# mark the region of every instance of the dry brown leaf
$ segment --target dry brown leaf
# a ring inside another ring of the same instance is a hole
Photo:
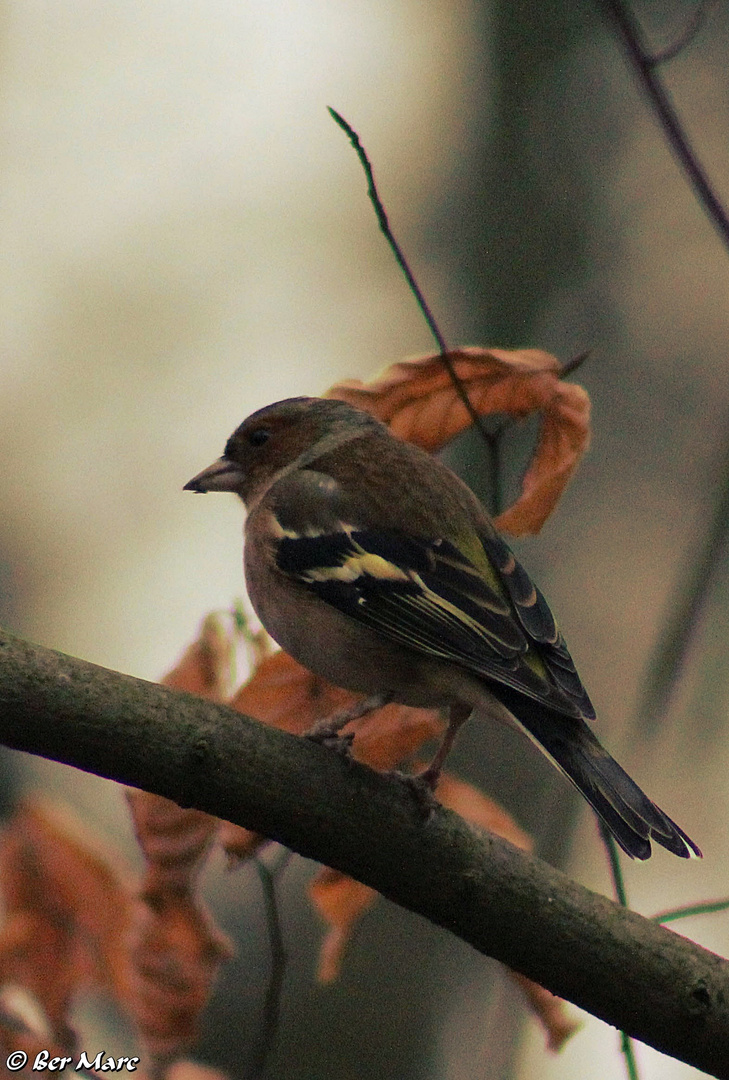
[[[581,386],[560,380],[561,365],[557,358],[538,349],[509,350],[466,347],[447,354],[477,414],[503,413],[519,419],[538,411],[542,414],[542,425],[535,453],[523,481],[522,492],[516,503],[497,519],[498,528],[514,536],[538,532],[554,508],[589,443],[589,397]],[[436,450],[473,423],[439,355],[429,355],[395,363],[368,385],[352,379],[335,384],[325,396],[346,401],[373,414],[388,424],[396,435],[429,451]]]
[[[266,837],[236,824],[222,821],[217,834],[217,840],[220,844],[228,859],[228,867],[234,870],[239,863],[250,858],[258,852],[260,848],[269,842]]]
[[[6,837],[0,847],[0,873],[2,877],[6,914],[0,937],[0,982],[20,986],[36,999],[49,1021],[52,1039],[65,1046],[69,1045],[68,1017],[75,991],[91,982],[88,960],[79,950],[72,927],[63,910],[46,896],[41,875],[36,867],[29,865],[32,855],[18,837]]]
[[[196,1037],[199,1019],[221,962],[233,953],[229,940],[218,930],[204,906],[193,894],[197,877],[220,826],[220,820],[198,810],[182,808],[171,800],[131,788],[126,793],[137,837],[147,866],[134,908],[129,937],[129,989],[124,1003],[135,1020],[149,1052],[159,1062],[187,1047]],[[173,670],[161,681],[166,685],[192,692],[211,700],[223,701],[229,696],[234,668],[234,642],[219,616],[212,614],[203,621],[197,640],[187,649]]]
[[[524,850],[531,851],[533,846],[532,838],[520,828],[504,808],[470,784],[444,772],[441,776],[436,793],[438,800],[445,806],[453,810],[470,823],[491,832]]]
[[[443,734],[445,723],[439,711],[392,704],[375,711],[345,727],[343,732],[356,731],[356,735],[352,748],[352,757],[380,771],[390,770],[410,759],[430,739],[438,738]]]
[[[205,911],[198,907],[187,889],[188,879],[178,873],[155,879],[157,888],[134,901],[131,882],[124,879],[96,849],[95,843],[67,813],[35,801],[22,806],[0,840],[0,861],[6,917],[0,935],[0,983],[20,986],[36,1000],[50,1028],[45,1035],[16,1025],[18,1036],[13,1039],[0,1009],[0,1038],[12,1049],[30,1050],[56,1044],[73,1054],[76,1037],[67,1022],[74,995],[90,983],[111,990],[122,1008],[134,1018],[151,1055],[164,1058],[192,1042],[218,966],[231,952],[227,939],[216,930]],[[172,804],[159,798],[157,808],[164,822]]]
[[[179,1061],[174,1064],[165,1072],[164,1080],[228,1080],[228,1074],[222,1072],[216,1069],[200,1065],[191,1061]]]
[[[124,933],[130,917],[130,888],[77,821],[68,814],[39,800],[23,803],[4,833],[0,847],[0,874],[2,878],[5,921],[0,934],[0,982],[20,985],[35,997],[52,1027],[53,1039],[63,1045],[69,1045],[68,1011],[75,992],[92,981],[120,993],[126,984]]]
[[[136,789],[127,789],[126,794],[136,835],[147,864],[143,889],[149,895],[165,889],[178,889],[190,886],[198,874],[214,840],[220,823],[218,819],[198,810],[182,808],[164,797]]]
[[[308,892],[313,906],[328,927],[320,948],[316,979],[322,983],[330,983],[339,977],[344,952],[355,924],[378,897],[378,893],[373,889],[334,869],[323,867],[309,883]]]
[[[111,990],[121,1006],[135,1019],[151,1056],[164,1060],[195,1039],[199,1019],[221,961],[231,954],[231,946],[190,892],[219,821],[197,811],[183,810],[168,800],[138,791],[129,791],[141,846],[148,863],[141,899],[134,901],[132,880],[125,880],[98,850],[95,842],[69,814],[37,801],[23,805],[0,837],[0,861],[5,917],[0,934],[0,984],[13,984],[32,996],[49,1029],[41,1034],[5,1016],[0,1005],[0,1040],[11,1050],[33,1051],[56,1045],[73,1054],[76,1038],[67,1021],[77,991],[91,984]],[[218,697],[220,682],[208,664],[208,674],[195,684],[197,676],[215,653],[203,643],[210,642],[211,622],[198,643],[187,652],[185,661],[167,682]]]
[[[525,994],[531,1010],[539,1020],[546,1032],[548,1049],[557,1053],[564,1044],[581,1026],[580,1021],[569,1016],[567,1012],[567,1003],[538,984],[518,973],[508,970],[509,974]]]
[[[200,1016],[208,1000],[212,985],[221,962],[233,954],[230,942],[215,926],[208,915],[187,892],[157,894],[150,903],[144,895],[135,906],[130,934],[130,989],[125,1003],[139,1029],[145,1044],[154,1057],[163,1059],[191,1044],[197,1036]]]
[[[228,939],[217,929],[202,903],[192,894],[197,875],[220,825],[219,820],[196,810],[185,810],[165,798],[130,789],[127,795],[133,815],[136,832],[146,861],[146,870],[128,936],[129,987],[125,999],[126,1008],[135,1020],[147,1048],[156,1060],[163,1060],[191,1044],[196,1037],[200,1015],[206,1005],[220,964],[233,953]]]
[[[335,686],[311,673],[282,650],[265,658],[258,666],[250,679],[237,692],[230,702],[231,707],[273,727],[296,734],[302,734],[317,721],[351,705],[359,696]]]
[[[234,670],[235,653],[233,641],[217,613],[211,613],[203,620],[196,640],[187,648],[174,667],[161,681],[163,685],[190,692],[207,699],[220,702],[226,701],[232,691],[231,683]]]

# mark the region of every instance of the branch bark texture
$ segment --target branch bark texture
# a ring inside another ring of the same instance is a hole
[[[729,962],[574,882],[560,872],[491,835],[478,833],[454,813],[441,809],[424,822],[408,790],[397,779],[345,761],[331,751],[195,697],[116,673],[20,640],[0,631],[0,742],[152,792],[258,831],[304,855],[346,872],[401,905],[452,931],[478,950],[497,959],[625,1032],[722,1080],[729,1080]]]

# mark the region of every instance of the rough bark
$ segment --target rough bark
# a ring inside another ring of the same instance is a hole
[[[442,809],[424,822],[409,791],[396,778],[384,776],[300,738],[270,728],[226,708],[27,643],[0,631],[0,742],[168,797],[263,833],[304,855],[346,872],[397,903],[452,931],[470,944],[631,1035],[714,1076],[729,1080],[729,963],[718,956],[580,886],[560,872],[491,835],[478,833],[454,813]]]

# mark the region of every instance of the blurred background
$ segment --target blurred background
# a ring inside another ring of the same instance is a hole
[[[646,864],[625,867],[630,901],[643,914],[727,893],[729,566],[721,529],[705,576],[708,586],[667,709],[652,709],[655,659],[686,596],[727,479],[729,256],[672,156],[600,4],[390,0],[206,1],[10,0],[2,6],[0,268],[3,316],[0,332],[0,622],[37,642],[152,680],[167,671],[208,611],[228,607],[242,592],[240,506],[235,498],[196,499],[181,486],[220,453],[228,434],[250,411],[283,396],[320,393],[340,377],[368,378],[394,360],[433,349],[429,334],[377,228],[354,153],[324,108],[334,105],[359,132],[370,154],[390,218],[449,344],[542,347],[565,360],[591,350],[578,376],[594,400],[592,451],[541,536],[514,545],[552,603],[599,714],[598,733],[627,769],[705,850],[704,862],[685,865],[661,850]],[[558,1057],[547,1055],[542,1035],[495,964],[426,923],[382,901],[358,927],[340,983],[324,990],[312,982],[320,930],[301,892],[314,867],[294,858],[280,880],[281,912],[289,958],[277,1046],[267,1078],[610,1079],[626,1075],[615,1032],[591,1017]],[[612,889],[594,818],[521,737],[472,722],[462,736],[452,764],[502,802],[537,837],[539,852],[594,889]],[[259,881],[250,866],[229,876],[215,863],[205,880],[217,921],[237,940],[238,958],[224,969],[195,1058],[242,1078],[259,1025],[268,967]],[[714,5],[697,37],[661,71],[719,197],[729,203],[727,156],[729,11]],[[132,864],[136,854],[123,799],[117,786],[36,760],[6,756],[6,803],[28,785],[67,801]],[[633,10],[657,50],[679,39],[695,4],[636,0]],[[681,923],[680,930],[725,956],[729,951],[729,917],[715,914]],[[480,492],[488,494],[482,446],[467,435],[447,455]],[[641,1077],[686,1080],[700,1073],[638,1046]],[[527,428],[507,434],[504,451],[512,481],[526,453]],[[81,1002],[79,1024],[99,1018]]]

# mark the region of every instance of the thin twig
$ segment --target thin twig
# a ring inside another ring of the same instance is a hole
[[[574,358],[562,365],[559,375],[560,380],[564,379],[573,374],[583,365],[592,354],[592,350],[585,350],[574,357]]]
[[[328,107],[328,111],[334,120],[347,135],[359,159],[368,183],[368,195],[374,208],[380,229],[385,237],[404,276],[437,345],[442,360],[457,394],[485,442],[490,446],[493,438],[484,425],[482,418],[472,404],[449,355],[448,347],[429,306],[393,233],[382,201],[377,190],[371,163],[357,133],[345,119],[333,107]]]
[[[681,588],[681,598],[670,619],[652,663],[641,713],[648,724],[654,725],[667,706],[711,582],[718,553],[726,538],[726,521],[729,514],[729,486],[725,480],[729,470],[729,440],[727,440],[727,465],[721,478],[721,492],[707,537],[698,556],[693,546],[685,583]],[[729,215],[714,192],[703,168],[693,151],[668,96],[655,72],[656,65],[666,59],[665,51],[652,56],[643,44],[638,24],[620,0],[602,0],[618,28],[629,56],[641,80],[673,150],[687,174],[699,199],[720,235],[725,246],[729,250]],[[701,18],[705,12],[700,9]]]
[[[602,821],[598,821],[603,842],[607,852],[613,886],[617,902],[626,909],[629,907],[617,846],[612,836]]]
[[[706,533],[701,541],[692,539],[680,581],[663,624],[663,631],[645,677],[645,689],[639,711],[644,729],[654,730],[668,706],[706,601],[721,553],[727,543],[727,522],[729,518],[729,420],[725,426],[723,460],[719,470],[718,482],[719,494]]]
[[[501,439],[508,424],[503,424],[495,431],[489,431],[482,417],[473,406],[466,390],[454,367],[447,345],[430,308],[418,284],[403,252],[392,231],[386,211],[375,182],[372,165],[357,133],[347,121],[332,107],[328,107],[329,114],[348,137],[357,155],[366,177],[368,186],[367,192],[375,211],[379,226],[389,245],[438,347],[440,356],[456,392],[487,448],[492,485],[491,512],[496,515],[503,509],[503,490],[501,462]],[[587,359],[589,352],[584,352],[562,367],[559,377],[564,378],[571,374]]]
[[[722,238],[725,245],[729,249],[729,216],[714,192],[706,174],[690,144],[669,97],[658,77],[655,70],[658,61],[644,46],[639,26],[626,6],[619,0],[602,0],[603,5],[615,24],[622,38],[625,48],[660,121],[670,145],[687,175],[697,195]]]
[[[669,62],[677,57],[691,45],[704,24],[708,11],[716,4],[716,0],[700,0],[694,12],[688,21],[681,34],[673,44],[653,54],[650,62],[652,67]]]
[[[253,861],[262,889],[270,954],[270,975],[262,1012],[261,1034],[254,1058],[249,1070],[249,1080],[259,1080],[264,1074],[279,1029],[281,996],[287,961],[276,891],[276,879],[291,858],[291,852],[284,849],[282,859],[270,867],[261,857],[255,857]]]
[[[729,897],[720,900],[704,902],[672,909],[657,914],[651,917],[657,923],[664,924],[693,916],[721,912],[729,910]]]
[[[612,836],[601,820],[599,823],[601,836],[607,852],[613,886],[617,901],[624,909],[629,907],[617,846]],[[623,1055],[629,1080],[639,1080],[639,1074],[636,1061],[633,1040],[622,1030],[620,1036],[621,1051]]]
[[[402,251],[390,227],[388,217],[376,186],[371,163],[357,133],[345,119],[331,107],[327,107],[331,116],[347,135],[360,161],[368,183],[368,195],[374,207],[380,229],[386,238],[416,300],[441,353],[448,353],[448,348],[432,313]]]

